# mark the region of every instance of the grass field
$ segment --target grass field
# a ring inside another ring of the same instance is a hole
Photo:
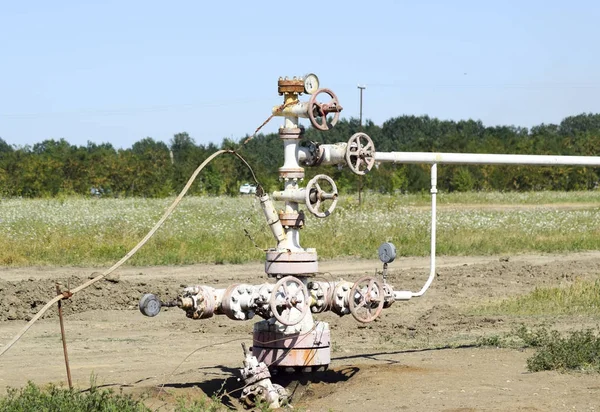
[[[528,294],[502,300],[473,310],[473,313],[482,314],[521,316],[543,316],[582,315],[600,319],[600,280],[590,281],[577,280],[567,286],[538,288]]]
[[[455,193],[438,195],[438,255],[480,255],[537,252],[564,252],[600,249],[600,191],[587,192],[485,193]],[[4,199],[0,203],[0,264],[7,266],[46,265],[107,265],[119,259],[142,238],[160,217],[173,199],[107,199],[68,198],[64,199]],[[245,229],[260,249],[275,246],[257,201],[253,196],[243,197],[187,197],[155,236],[129,263],[135,265],[207,263],[238,263],[260,260],[265,256],[244,233]],[[377,248],[382,241],[393,241],[402,256],[421,256],[429,254],[430,195],[422,194],[390,196],[368,194],[360,207],[355,196],[341,198],[333,215],[326,219],[307,218],[307,227],[300,233],[303,247],[316,247],[321,258],[349,256],[375,259]]]

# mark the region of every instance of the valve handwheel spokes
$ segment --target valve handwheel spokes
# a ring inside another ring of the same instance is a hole
[[[376,319],[380,314],[383,308],[384,302],[384,291],[379,281],[375,277],[367,276],[358,280],[353,286],[350,291],[349,302],[349,308],[352,315],[356,320],[362,323],[367,323]]]
[[[351,136],[347,144],[346,155],[346,160],[349,167],[356,175],[364,175],[373,168],[375,160],[375,150],[373,141],[366,133],[359,132]]]
[[[330,215],[335,208],[338,200],[338,194],[337,187],[333,179],[326,175],[322,174],[316,176],[308,182],[305,194],[305,202],[308,209],[313,215],[319,218],[324,218]],[[331,191],[329,192],[322,189],[321,185],[323,181],[328,183],[331,187]],[[332,201],[331,205],[325,210],[321,210],[324,202],[330,200]]]
[[[311,122],[312,126],[319,130],[324,131],[329,130],[335,126],[339,119],[342,108],[336,95],[329,89],[324,88],[316,91],[310,98],[308,108],[308,115]],[[319,103],[316,99],[318,95],[323,93],[329,95],[331,99],[328,103]],[[329,123],[327,120],[327,115],[334,112],[334,117]],[[320,117],[320,120],[316,119]]]
[[[275,285],[271,294],[270,301],[270,308],[273,315],[277,321],[286,326],[292,326],[297,324],[303,320],[310,305],[308,294],[306,287],[301,280],[292,276],[286,276],[278,281]]]

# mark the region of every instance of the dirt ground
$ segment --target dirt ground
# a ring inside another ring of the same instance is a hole
[[[542,324],[563,330],[597,327],[598,320],[582,317],[525,318],[471,315],[467,309],[486,302],[529,292],[535,287],[568,284],[577,278],[596,279],[600,276],[600,252],[566,255],[439,258],[436,278],[430,290],[421,298],[396,303],[371,324],[361,325],[350,316],[340,317],[330,313],[319,314],[316,318],[330,323],[332,338],[332,363],[328,371],[311,375],[278,376],[275,381],[287,385],[293,393],[292,406],[296,409],[308,411],[371,411],[390,410],[425,411],[600,411],[600,375],[583,373],[527,372],[526,360],[533,352],[527,350],[484,348],[469,346],[480,336],[500,335],[523,323],[533,326]],[[220,315],[207,320],[190,320],[177,308],[165,309],[155,318],[143,317],[136,307],[142,293],[152,292],[167,300],[176,296],[181,287],[196,283],[226,288],[231,283],[263,283],[265,279],[262,263],[235,266],[201,265],[178,267],[131,267],[120,270],[114,279],[99,283],[65,302],[67,340],[74,383],[81,387],[87,387],[93,374],[98,385],[148,397],[147,404],[157,410],[169,410],[177,397],[196,397],[239,388],[238,371],[242,364],[241,342],[251,343],[252,321],[236,322]],[[6,344],[53,294],[55,280],[74,288],[99,269],[65,268],[0,268],[0,345]],[[24,385],[29,380],[40,384],[66,381],[56,309],[52,310],[0,359],[0,390]],[[428,275],[428,258],[405,258],[391,264],[388,281],[397,289],[418,290]],[[323,280],[355,280],[382,267],[380,261],[346,260],[320,262]],[[223,400],[233,408],[240,408],[235,392]]]

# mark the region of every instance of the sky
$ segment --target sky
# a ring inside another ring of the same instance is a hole
[[[543,123],[559,123],[564,117],[585,112],[600,112],[600,2],[592,1],[412,1],[334,1],[330,2],[220,1],[69,1],[63,0],[23,2],[0,0],[0,138],[17,147],[62,138],[75,145],[108,142],[123,149],[148,136],[168,143],[175,133],[188,132],[198,144],[219,143],[225,138],[238,139],[254,131],[282,101],[276,90],[278,77],[316,73],[322,86],[334,90],[344,108],[341,116],[359,118],[359,84],[366,86],[363,96],[363,117],[379,124],[399,115],[426,115],[448,120],[476,119],[487,125],[513,125],[527,127]],[[262,131],[275,132],[283,121],[276,117]]]

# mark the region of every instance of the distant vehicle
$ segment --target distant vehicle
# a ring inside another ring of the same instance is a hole
[[[248,183],[245,183],[241,185],[239,191],[242,194],[255,194],[257,189],[256,185],[252,185]]]
[[[103,188],[101,187],[91,187],[90,189],[90,193],[92,196],[99,197],[103,196],[105,192]]]

